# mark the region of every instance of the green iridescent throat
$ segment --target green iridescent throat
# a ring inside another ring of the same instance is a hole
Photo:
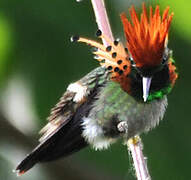
[[[147,101],[149,101],[149,102],[155,99],[161,99],[166,95],[170,93],[172,89],[171,85],[169,85],[169,86],[164,88],[159,91],[154,92],[149,94]]]

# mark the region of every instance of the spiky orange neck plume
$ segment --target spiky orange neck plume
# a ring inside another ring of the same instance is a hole
[[[142,12],[140,20],[138,18],[134,7],[131,8],[130,11],[132,22],[131,24],[123,12],[121,15],[121,19],[124,27],[125,34],[127,41],[127,46],[135,63],[137,67],[152,67],[156,66],[160,64],[162,60],[164,49],[167,44],[168,38],[168,33],[173,16],[173,12],[170,16],[169,13],[169,7],[166,8],[163,14],[162,18],[161,19],[159,6],[156,6],[156,8],[154,13],[153,15],[153,10],[151,6],[150,9],[150,13],[149,18],[148,18],[145,5],[143,2],[143,12]]]

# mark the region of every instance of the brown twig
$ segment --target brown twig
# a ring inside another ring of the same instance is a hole
[[[140,137],[136,136],[136,137],[130,139],[126,144],[128,145],[128,149],[131,153],[132,156],[135,169],[137,178],[139,180],[151,180],[151,178],[149,174],[146,161],[142,151],[143,147]],[[108,18],[107,13],[105,7],[104,0],[91,0],[95,15],[97,24],[99,29],[107,36],[112,40],[114,39],[112,33]],[[103,40],[104,45],[107,46],[109,45]]]

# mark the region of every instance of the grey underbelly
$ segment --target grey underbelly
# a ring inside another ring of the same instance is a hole
[[[130,109],[131,113],[124,113],[123,116],[127,115],[126,116],[126,121],[128,125],[128,137],[131,137],[139,134],[143,132],[146,132],[153,128],[160,123],[158,122],[163,119],[164,114],[166,110],[167,104],[167,97],[165,96],[164,98],[159,100],[155,100],[152,102],[148,104],[138,104],[134,109]]]
[[[156,126],[163,117],[167,106],[167,98],[165,95],[162,99],[158,99],[151,101],[153,102],[145,103],[137,102],[135,99],[122,90],[118,84],[110,83],[107,88],[103,88],[98,96],[98,100],[94,104],[92,109],[89,115],[89,119],[90,118],[97,122],[97,124],[106,129],[110,129],[109,125],[110,126],[116,125],[115,121],[119,122],[124,121],[128,124],[128,137],[130,137],[142,133],[143,131],[147,131]],[[115,127],[110,127],[113,128]]]
[[[91,144],[97,149],[107,148],[111,143],[117,136],[115,137],[117,129],[117,124],[121,122],[126,122],[127,126],[127,130],[125,134],[122,133],[118,135],[126,136],[124,137],[128,138],[133,136],[138,135],[143,132],[147,131],[156,126],[163,117],[167,106],[167,98],[165,95],[162,99],[154,100],[148,103],[142,103],[138,102],[133,98],[125,92],[116,84],[110,83],[112,87],[103,88],[98,95],[97,99],[94,103],[92,108],[88,116],[89,117],[84,117],[84,121],[83,126],[84,126],[83,137]]]

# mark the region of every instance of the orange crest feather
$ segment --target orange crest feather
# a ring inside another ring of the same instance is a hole
[[[150,13],[149,18],[148,18],[145,5],[143,2],[143,13],[142,11],[140,21],[138,18],[134,7],[130,8],[130,11],[132,22],[131,24],[124,13],[121,14],[121,18],[124,28],[125,34],[127,41],[127,46],[135,63],[137,67],[150,67],[159,65],[161,63],[165,46],[167,45],[168,39],[168,33],[173,16],[172,12],[170,16],[169,14],[169,7],[166,8],[163,14],[162,18],[161,19],[159,6],[156,6],[156,8],[154,13],[153,15],[153,10],[151,6],[150,9]]]
[[[95,49],[97,50],[92,53],[95,54],[95,59],[99,61],[101,66],[106,67],[111,74],[111,79],[120,83],[127,77],[130,72],[130,68],[131,64],[129,60],[129,56],[126,50],[122,44],[122,43],[119,42],[115,40],[114,42],[109,39],[108,37],[101,33],[100,29],[99,32],[102,35],[99,35],[100,38],[105,40],[109,46],[106,47],[102,44],[92,40],[81,37],[80,37],[76,40],[79,42],[83,42],[90,45],[91,46],[97,48]]]

